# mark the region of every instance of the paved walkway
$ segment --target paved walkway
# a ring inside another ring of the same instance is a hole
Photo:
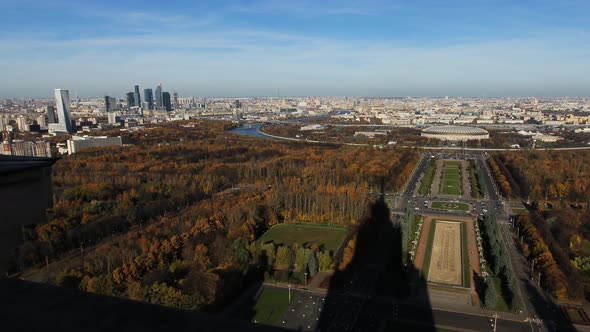
[[[477,245],[474,221],[465,221],[467,234],[466,235],[468,239],[468,253],[470,268],[469,270],[470,274],[470,279],[471,292],[472,300],[474,305],[480,305],[479,297],[475,289],[474,272],[481,277],[481,273],[479,257]]]
[[[425,256],[426,249],[428,244],[428,239],[430,231],[431,224],[433,219],[429,217],[424,217],[424,219],[418,244],[416,248],[416,254],[413,263],[417,271],[419,271],[422,275],[424,272],[423,267]]]
[[[320,287],[321,284],[325,278],[331,276],[335,272],[331,271],[321,271],[312,278],[306,287],[310,290],[326,290],[321,288]]]
[[[462,186],[462,197],[465,198],[470,198],[472,197],[471,192],[471,187],[469,179],[469,164],[467,160],[461,160],[461,164]]]
[[[442,173],[444,166],[444,160],[440,159],[436,159],[436,167],[434,177],[431,188],[431,195],[439,195],[440,190],[440,185],[442,177]]]

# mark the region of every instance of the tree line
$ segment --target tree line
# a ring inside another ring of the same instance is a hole
[[[590,199],[590,153],[586,151],[523,151],[516,153],[509,152],[496,154],[489,159],[490,166],[504,194],[508,197],[512,196],[526,198],[533,202],[550,201],[560,204],[568,203],[577,205],[582,204],[587,206]]]
[[[510,264],[508,253],[505,247],[502,243],[499,227],[494,216],[485,216],[478,221],[483,234],[483,242],[484,256],[494,275],[500,278],[502,286],[502,293],[505,297],[510,308],[514,311],[516,311],[522,308],[522,301],[519,294],[517,279]],[[494,283],[492,278],[487,278],[485,283],[486,287],[484,298],[485,305],[489,307],[494,307],[496,303],[496,292]]]
[[[541,282],[543,287],[548,290],[550,294],[559,300],[571,299],[576,301],[583,299],[583,287],[579,273],[571,264],[568,257],[556,243],[548,228],[545,220],[541,214],[536,211],[530,211],[530,212],[519,216],[516,223],[523,238],[521,246],[524,255],[535,268],[535,270],[541,272]]]

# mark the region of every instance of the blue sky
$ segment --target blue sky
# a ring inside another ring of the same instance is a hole
[[[220,1],[32,0],[0,1],[3,14],[0,28],[0,97],[49,97],[53,88],[65,88],[84,97],[105,95],[122,96],[136,84],[153,88],[161,81],[165,90],[176,91],[182,96],[274,96],[279,87],[282,95],[419,96],[590,96],[590,0],[547,0],[383,1],[317,0],[282,1],[278,0]]]

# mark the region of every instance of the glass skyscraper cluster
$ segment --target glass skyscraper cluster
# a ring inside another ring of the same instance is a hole
[[[149,109],[152,110],[160,110],[164,109],[169,112],[173,109],[173,106],[177,106],[172,104],[171,96],[169,92],[163,92],[161,83],[158,83],[154,93],[152,89],[143,89],[143,103],[141,96],[139,92],[139,86],[137,85],[134,86],[134,91],[126,93],[127,105],[128,110],[131,110],[131,107],[139,107],[143,110]],[[178,99],[176,92],[174,96],[175,103]]]

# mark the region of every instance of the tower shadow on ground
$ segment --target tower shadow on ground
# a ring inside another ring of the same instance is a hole
[[[350,235],[345,244],[351,239],[356,238],[356,244],[352,259],[346,267],[338,268],[342,258],[341,252],[336,258],[336,271],[332,276],[316,331],[435,331],[433,315],[426,288],[426,282],[412,264],[405,266],[402,257],[402,239],[401,228],[391,221],[389,208],[382,198],[369,203],[367,211],[359,223],[358,230]]]

